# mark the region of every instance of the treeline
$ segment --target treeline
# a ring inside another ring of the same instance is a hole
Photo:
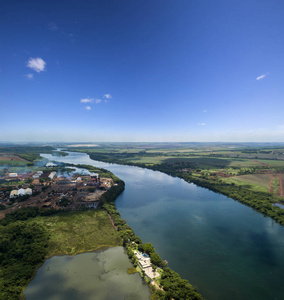
[[[275,201],[276,197],[266,192],[254,191],[246,188],[242,186],[236,185],[233,183],[226,183],[221,180],[213,178],[198,178],[187,173],[182,173],[173,168],[169,165],[160,164],[147,168],[160,171],[176,177],[182,178],[187,181],[208,189],[217,193],[219,193],[229,197],[251,207],[261,213],[270,217],[283,226],[284,226],[284,210],[277,206],[272,205]]]
[[[33,222],[23,222],[23,221],[34,217],[41,212],[35,208],[24,208],[7,215],[0,223],[0,299],[9,300],[19,299],[21,293],[24,287],[33,275],[38,265],[43,262],[47,253],[48,241],[49,237],[47,232],[43,226]]]
[[[9,147],[0,147],[0,153],[4,153],[18,156],[30,162],[32,162],[37,159],[40,159],[40,157],[39,153],[52,153],[52,150],[56,150],[53,147],[47,146],[40,147],[36,146],[13,146]]]
[[[27,207],[19,209],[18,209],[13,212],[6,214],[4,218],[0,221],[0,225],[6,226],[10,223],[13,223],[17,221],[24,221],[30,218],[34,218],[39,215],[42,216],[46,216],[58,213],[58,211],[54,209],[40,209],[37,207]]]
[[[139,264],[133,250],[133,245],[137,246],[139,251],[144,252],[148,254],[155,269],[159,266],[163,270],[160,282],[162,289],[155,289],[153,285],[151,285],[152,294],[151,299],[156,300],[170,299],[199,300],[203,299],[201,295],[197,291],[187,280],[183,280],[178,274],[167,267],[167,263],[161,259],[159,255],[155,251],[154,246],[150,243],[143,244],[141,239],[137,236],[135,234],[131,227],[127,224],[125,220],[121,218],[120,214],[117,210],[114,202],[117,197],[124,189],[124,181],[123,184],[118,183],[118,186],[114,186],[101,196],[100,204],[108,213],[111,217],[115,225],[123,240],[123,244],[126,248],[128,255],[135,267]]]
[[[135,163],[119,162],[117,163],[128,165],[138,166],[140,167],[162,172],[174,177],[178,177],[202,187],[206,188],[217,193],[222,194],[251,207],[261,213],[270,217],[283,226],[284,226],[284,210],[277,206],[272,205],[277,198],[269,193],[251,190],[233,183],[227,183],[221,180],[214,178],[210,177],[204,178],[199,178],[188,173],[179,172],[180,166],[173,164],[168,164],[164,163],[160,164],[155,164],[150,166],[143,163]],[[282,167],[272,168],[280,172],[282,169]]]
[[[122,193],[125,187],[125,185],[124,181],[121,180],[116,177],[115,181],[115,185],[111,186],[100,198],[99,205],[99,207],[103,207],[104,204],[114,202],[118,196],[119,195]]]
[[[284,226],[284,210],[277,206],[272,205],[274,202],[274,197],[270,194],[265,192],[255,191],[250,190],[241,186],[236,185],[232,182],[231,184],[216,180],[204,180],[192,177],[192,176],[181,173],[179,177],[184,178],[187,182],[192,182],[198,185],[209,189],[215,192],[220,193],[251,207],[265,215],[269,216],[277,222]]]

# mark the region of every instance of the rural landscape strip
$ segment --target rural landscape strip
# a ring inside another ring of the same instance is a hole
[[[112,152],[113,160],[108,155],[104,160],[101,154],[97,154],[90,151],[83,151],[89,154],[91,159],[105,161],[105,162],[136,166],[162,172],[174,177],[179,177],[190,183],[193,183],[199,186],[224,195],[229,197],[241,203],[251,207],[262,214],[270,217],[284,227],[284,210],[281,208],[273,204],[279,201],[283,202],[283,198],[277,197],[269,192],[258,191],[250,189],[234,183],[228,183],[213,176],[206,176],[202,175],[197,176],[190,173],[192,172],[182,172],[180,164],[161,163],[153,164],[130,162],[125,159],[117,159],[115,155]],[[274,177],[272,172],[271,177],[271,181],[274,182]],[[281,190],[281,183],[280,185],[280,192]],[[282,172],[283,167],[281,167]]]

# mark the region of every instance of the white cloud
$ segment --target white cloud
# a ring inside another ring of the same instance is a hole
[[[104,96],[103,97],[107,99],[112,99],[112,96],[109,94],[104,94]]]
[[[82,103],[93,103],[94,101],[94,99],[92,98],[84,98],[79,101]]]
[[[86,110],[90,110],[93,109],[89,106],[86,106],[85,108]]]
[[[40,72],[45,70],[45,68],[46,62],[41,58],[30,58],[26,66],[39,73]]]
[[[34,76],[33,74],[29,73],[30,74],[26,74],[25,77],[30,80],[32,80]]]
[[[205,126],[207,124],[205,123],[198,123],[199,126]]]
[[[256,78],[256,80],[260,80],[265,78],[268,74],[263,74],[261,75]]]
[[[98,104],[102,102],[102,100],[100,99],[95,99],[95,103]]]
[[[209,110],[203,110],[203,113],[205,113]]]

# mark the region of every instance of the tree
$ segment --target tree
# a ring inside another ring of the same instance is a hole
[[[151,253],[150,256],[152,265],[153,264],[160,267],[160,265],[161,267],[163,262],[162,260],[158,254],[154,252],[155,253]]]
[[[155,249],[151,243],[145,243],[144,245],[143,243],[143,248],[144,252],[145,252],[150,255],[150,254],[155,252]]]

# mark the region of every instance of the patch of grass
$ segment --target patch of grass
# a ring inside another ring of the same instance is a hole
[[[242,167],[246,168],[255,167],[260,167],[261,165],[261,164],[250,159],[241,159],[233,158],[228,160],[232,161],[230,163],[231,168],[232,167],[236,167],[240,168]]]
[[[122,246],[122,240],[112,225],[110,220],[106,212],[101,210],[90,210],[82,212],[77,211],[66,213],[62,213],[46,217],[37,217],[33,220],[43,225],[47,230],[50,235],[48,254],[49,257],[57,254],[62,254],[73,255],[80,252],[92,251],[102,246]]]
[[[8,160],[0,160],[0,165],[3,166],[3,165],[6,166],[25,166],[29,163],[25,161],[20,161],[12,160],[14,161]]]
[[[134,267],[130,267],[132,268],[128,268],[127,271],[128,274],[133,274],[138,273],[137,269]]]
[[[250,174],[248,175],[244,175],[227,178],[222,178],[222,180],[228,183],[234,183],[238,185],[242,185],[253,190],[267,192],[269,191],[269,188],[271,176],[270,174]]]

